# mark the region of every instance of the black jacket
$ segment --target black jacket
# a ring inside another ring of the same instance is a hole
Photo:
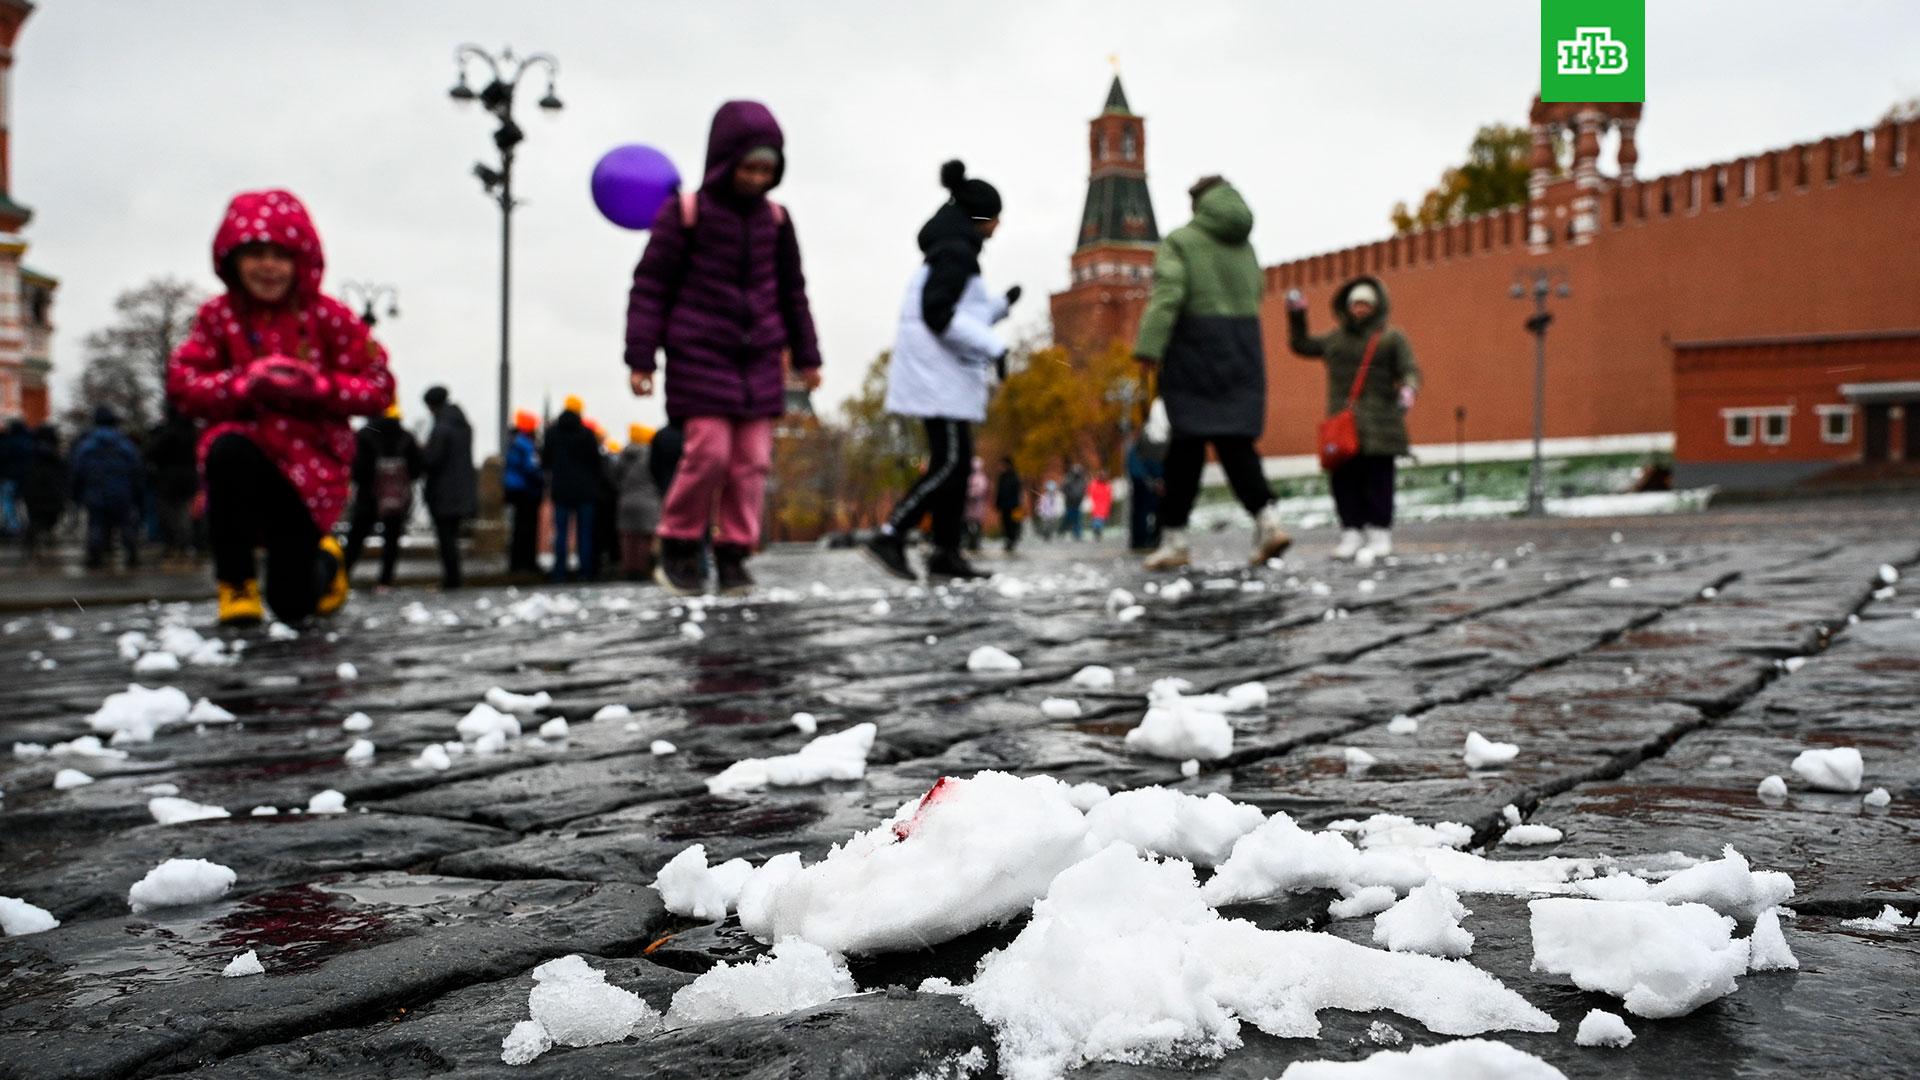
[[[414,436],[396,418],[378,417],[369,421],[356,433],[356,453],[351,473],[357,503],[369,507],[375,505],[377,498],[376,462],[379,457],[399,457],[405,460],[408,477],[418,480],[425,468],[420,447]]]
[[[995,504],[996,508],[1003,513],[1008,513],[1022,506],[1024,495],[1022,480],[1016,470],[1008,469],[1000,474],[997,481]]]
[[[980,272],[978,257],[984,242],[975,223],[957,204],[948,203],[933,215],[918,233],[918,245],[930,270],[922,294],[922,318],[935,335],[943,334],[951,323],[958,302],[969,280]]]
[[[57,434],[50,428],[44,427],[35,432],[33,448],[22,485],[22,499],[26,503],[29,515],[39,523],[50,524],[58,520],[66,505],[69,482],[67,464],[60,447]]]
[[[423,455],[425,470],[424,494],[429,514],[436,518],[470,518],[478,513],[477,476],[472,457],[472,432],[463,412],[457,405],[446,403],[436,413]]]
[[[573,505],[598,502],[604,480],[599,440],[584,424],[577,413],[568,411],[562,413],[548,429],[542,449],[543,465],[550,478],[551,499],[557,505]]]
[[[194,421],[177,413],[171,415],[152,430],[148,438],[145,453],[147,465],[154,491],[158,498],[176,502],[193,498],[197,489],[197,446],[199,431]]]

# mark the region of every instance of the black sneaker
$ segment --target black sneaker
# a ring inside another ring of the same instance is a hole
[[[860,549],[867,557],[888,574],[905,581],[917,581],[917,576],[907,558],[904,543],[896,536],[884,533],[876,533],[861,544]]]
[[[938,578],[953,580],[968,580],[985,578],[991,576],[972,565],[958,549],[938,549],[928,558],[927,571],[929,579]]]
[[[716,544],[713,550],[718,591],[726,595],[742,595],[750,592],[756,583],[744,564],[751,551],[743,545]]]
[[[699,595],[705,591],[705,579],[701,559],[701,544],[697,541],[660,538],[660,555],[654,574],[655,581],[663,588],[677,595]]]

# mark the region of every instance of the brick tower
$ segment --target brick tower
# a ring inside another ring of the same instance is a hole
[[[1054,342],[1081,356],[1107,348],[1112,342],[1132,340],[1150,289],[1152,261],[1160,238],[1146,182],[1144,118],[1132,113],[1118,75],[1114,77],[1102,113],[1090,122],[1088,195],[1071,262],[1070,288],[1051,297]]]

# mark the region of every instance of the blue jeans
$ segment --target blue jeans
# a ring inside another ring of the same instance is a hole
[[[564,580],[571,576],[589,578],[593,577],[594,557],[594,529],[595,505],[590,501],[577,504],[553,503],[554,537],[554,561],[551,573],[553,580]],[[579,552],[577,574],[569,575],[568,564],[570,523],[576,529]]]

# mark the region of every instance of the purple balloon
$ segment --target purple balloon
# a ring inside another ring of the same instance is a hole
[[[614,224],[630,230],[646,230],[650,227],[664,202],[678,190],[682,179],[671,160],[659,150],[642,144],[630,144],[617,147],[605,154],[595,165],[591,179],[592,198],[599,211]]]

